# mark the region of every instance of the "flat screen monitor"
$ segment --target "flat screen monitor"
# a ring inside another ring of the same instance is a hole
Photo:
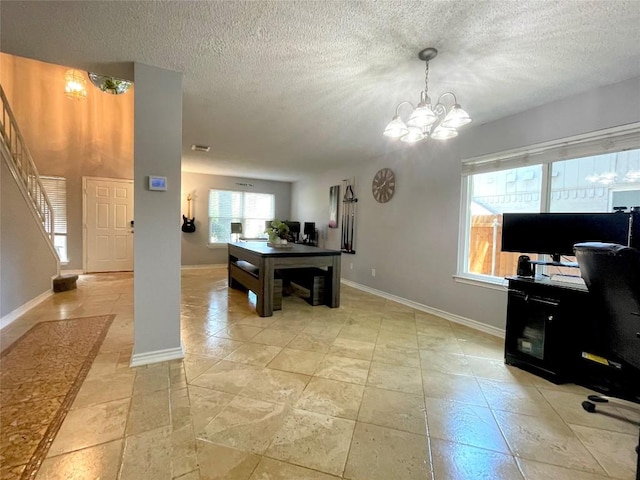
[[[616,213],[504,213],[502,231],[502,251],[553,255],[553,261],[559,262],[562,255],[570,256],[574,254],[573,247],[576,243],[594,241],[629,245],[629,215]]]
[[[302,232],[306,235],[315,235],[315,222],[304,222],[304,232]]]
[[[300,233],[300,222],[288,221],[283,222],[289,227],[289,232],[292,234],[296,234]]]

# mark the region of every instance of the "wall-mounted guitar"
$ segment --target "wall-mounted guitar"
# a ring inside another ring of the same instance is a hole
[[[189,218],[191,215],[191,203],[192,197],[189,193],[187,197],[188,207],[188,211],[187,216],[182,215],[183,221],[182,232],[188,233],[192,233],[196,231],[195,221],[195,217]]]

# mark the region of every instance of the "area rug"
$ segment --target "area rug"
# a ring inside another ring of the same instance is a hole
[[[115,314],[62,320],[41,322],[35,325],[5,350],[0,357],[0,479],[34,479],[96,356]]]

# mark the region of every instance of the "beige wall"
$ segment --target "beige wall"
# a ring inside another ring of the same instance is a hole
[[[67,177],[67,203],[69,264],[64,269],[82,269],[82,176],[133,179],[133,89],[123,95],[117,96],[103,93],[93,86],[87,78],[87,98],[83,100],[73,100],[66,97],[64,91],[66,67],[0,53],[0,81],[16,118],[20,129],[40,174]]]

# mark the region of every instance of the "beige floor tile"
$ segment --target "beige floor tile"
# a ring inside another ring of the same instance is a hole
[[[252,365],[244,364],[223,360],[213,366],[190,382],[193,385],[210,389],[234,394],[238,393],[258,376],[263,371],[261,367]]]
[[[176,478],[192,471],[198,467],[195,442],[192,431],[172,431],[172,427],[169,426],[126,437],[121,471],[119,480],[139,480],[144,478],[159,480]]]
[[[251,339],[251,342],[256,343],[282,347],[286,346],[298,333],[289,330],[281,329],[271,329],[267,328]]]
[[[415,315],[416,325],[420,334],[419,329],[423,326],[431,326],[435,325],[440,326],[447,326],[451,327],[451,322],[443,318],[429,313],[416,311]]]
[[[581,405],[586,399],[584,395],[545,389],[539,389],[542,395],[551,405],[562,419],[568,424],[582,425],[588,427],[619,432],[637,436],[638,426],[624,420],[608,416],[588,412],[583,409]],[[606,404],[603,406],[597,406],[604,412],[609,412],[620,417],[625,418],[625,409],[619,409]]]
[[[511,455],[481,449],[467,445],[459,444],[438,439],[431,439],[431,448],[435,480],[461,480],[480,479],[503,480],[520,480],[524,478],[519,470],[515,460]]]
[[[589,473],[582,471],[574,470],[554,465],[547,464],[521,458],[515,458],[526,480],[567,480],[571,479],[588,480],[611,480],[610,476]]]
[[[235,395],[200,387],[191,384],[188,388],[188,392],[190,403],[190,416],[196,436],[198,436],[202,429],[226,407],[235,397]]]
[[[240,392],[240,395],[271,402],[280,403],[295,404],[302,393],[311,377],[305,375],[266,368],[251,382]]]
[[[44,460],[36,478],[42,480],[84,480],[90,478],[105,480],[117,480],[123,442],[122,438],[114,441],[53,457],[49,457]]]
[[[118,371],[112,374],[107,374],[86,379],[79,391],[71,408],[76,409],[120,399],[129,398],[132,394],[135,377],[135,373],[132,369],[127,371]]]
[[[367,386],[419,395],[423,395],[422,380],[422,374],[419,368],[405,367],[380,363],[372,362],[367,381]]]
[[[443,323],[429,323],[423,322],[419,320],[416,321],[416,330],[417,334],[425,337],[438,338],[446,338],[451,336],[455,337],[453,329],[448,321],[441,319]]]
[[[463,355],[464,353],[457,338],[451,334],[450,335],[441,337],[433,336],[418,335],[418,344],[420,349],[427,350],[431,352],[439,352]]]
[[[290,409],[287,405],[266,402],[245,397],[237,397],[199,433],[199,439],[260,455],[266,450],[275,434],[280,428]]]
[[[376,343],[365,342],[343,338],[336,338],[331,347],[327,355],[334,355],[365,360],[371,360],[373,352]]]
[[[337,480],[338,477],[305,468],[265,457],[263,457],[258,466],[253,473],[249,480]]]
[[[198,355],[186,354],[183,361],[187,382],[191,381],[195,378],[203,373],[214,365],[220,362],[221,358],[210,357]]]
[[[136,395],[132,397],[127,423],[126,431],[126,435],[138,434],[147,431],[156,429],[170,424],[170,413],[169,390],[167,389],[144,395]]]
[[[431,370],[422,371],[424,395],[427,397],[443,399],[481,406],[488,406],[484,396],[476,378],[472,376],[450,374]]]
[[[309,375],[315,374],[314,373],[324,357],[324,353],[291,349],[292,348],[283,348],[273,360],[268,364],[268,368]]]
[[[344,469],[355,423],[354,421],[347,420],[302,410],[293,410],[287,417],[265,453],[265,455],[270,457],[335,475],[341,475]]]
[[[296,404],[296,408],[332,416],[337,417],[355,420],[358,414],[364,390],[363,386],[350,383],[341,382],[318,377],[312,377],[301,396]]]
[[[377,344],[381,345],[401,347],[408,348],[418,348],[417,334],[408,334],[396,332],[380,331],[379,335],[377,339]]]
[[[418,368],[420,365],[419,349],[401,347],[390,345],[381,345],[377,344],[375,347],[372,359],[375,362]]]
[[[222,338],[222,335],[210,336],[203,336],[201,340],[198,340],[194,343],[185,342],[185,350],[187,354],[200,355],[219,358],[223,358],[231,353],[243,344],[240,333],[237,338],[233,339],[229,337]],[[249,328],[253,329],[258,327],[239,326],[236,328]],[[225,329],[222,333],[226,335],[227,330]]]
[[[453,374],[472,375],[473,373],[467,357],[463,355],[422,349],[420,350],[421,364],[421,368],[424,370],[429,370],[438,371],[444,373]]]
[[[335,338],[331,336],[316,335],[307,333],[300,333],[286,346],[291,349],[292,349],[323,353],[328,352]]]
[[[322,361],[315,372],[315,376],[351,383],[364,385],[366,382],[370,364],[369,361],[347,358],[348,357],[331,356],[327,355]]]
[[[427,397],[425,399],[429,432],[430,437],[507,454],[511,453],[500,430],[489,408]]]
[[[302,333],[306,333],[312,335],[316,335],[326,337],[330,337],[334,338],[338,336],[339,333],[343,327],[342,323],[335,324],[333,323],[328,323],[325,321],[316,320],[311,322],[310,324],[306,326]]]
[[[472,372],[476,377],[505,382],[519,383],[529,385],[533,384],[531,379],[535,376],[519,368],[505,364],[503,360],[497,360],[474,357],[466,357]]]
[[[215,333],[214,336],[221,338],[226,338],[238,341],[249,341],[255,336],[263,330],[263,328],[253,326],[233,324],[229,326],[225,329]]]
[[[169,374],[168,363],[162,362],[160,367],[148,368],[137,368],[134,383],[133,395],[147,394],[169,388]]]
[[[358,326],[344,326],[337,337],[341,338],[366,342],[376,342],[378,335],[378,329]]]
[[[383,316],[382,320],[380,324],[380,332],[390,332],[407,334],[416,335],[416,327],[415,320],[411,318],[406,319],[401,316],[391,317]],[[408,317],[412,317],[412,315],[408,315]]]
[[[358,421],[401,430],[422,435],[427,435],[426,418],[426,410],[423,396],[387,390],[366,387],[358,415]]]
[[[273,324],[277,319],[273,317],[260,317],[252,313],[248,315],[243,318],[236,320],[234,323],[238,325],[246,325],[258,327],[263,328],[267,328]]]
[[[265,366],[283,349],[280,347],[251,343],[245,343],[224,359],[226,360],[241,363],[260,366]]]
[[[635,434],[628,434],[603,430],[587,427],[580,425],[570,425],[570,427],[576,434],[582,443],[590,452],[604,469],[607,474],[612,477],[622,479],[633,479],[635,475],[638,455],[635,450],[638,445],[638,439],[637,424]]]
[[[73,410],[68,413],[50,448],[48,455],[53,456],[115,440],[123,437],[130,403],[130,399],[128,398]]]
[[[261,456],[206,442],[201,440],[197,440],[197,453],[200,472],[199,480],[248,480],[260,460]]]
[[[357,480],[388,480],[392,479],[415,480],[431,479],[429,447],[426,436],[418,435],[393,429],[358,422],[354,431],[353,438],[344,474],[344,479]]]
[[[191,424],[192,420],[191,415],[191,403],[189,397],[189,391],[186,386],[170,390],[169,394],[170,406],[170,418],[172,427],[175,429],[188,424]]]
[[[591,473],[604,474],[603,470],[589,452],[578,439],[574,432],[564,423],[542,417],[536,417],[499,411],[494,411],[495,417],[514,455],[519,457]]]
[[[479,343],[471,341],[464,341],[460,340],[459,344],[465,355],[484,358],[487,358],[495,360],[504,360],[504,341],[499,341],[497,340],[493,343]]]
[[[556,411],[540,392],[534,386],[490,380],[479,378],[478,382],[490,408],[496,410],[500,410],[536,416],[544,416],[552,418],[558,418]]]

